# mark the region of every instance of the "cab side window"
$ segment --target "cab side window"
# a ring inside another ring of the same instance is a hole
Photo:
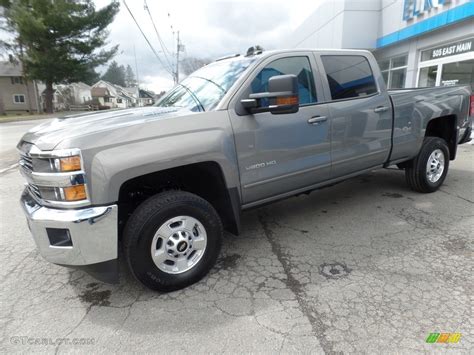
[[[262,69],[258,75],[254,79],[251,84],[252,93],[268,92],[268,79],[274,76],[292,74],[296,75],[298,79],[299,97],[300,105],[315,103],[317,102],[317,98],[313,74],[308,57],[301,56],[303,57],[291,57],[278,59],[272,62]],[[261,103],[264,105],[267,103],[263,102]]]
[[[323,55],[321,58],[326,72],[331,94],[333,100],[354,98],[368,96],[377,92],[377,86],[369,63],[364,56],[344,55]]]

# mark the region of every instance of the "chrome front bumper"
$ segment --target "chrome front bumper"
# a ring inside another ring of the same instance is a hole
[[[118,210],[117,205],[103,206],[69,210],[65,209],[53,209],[39,205],[30,195],[26,188],[21,197],[21,204],[25,213],[31,233],[41,255],[49,262],[66,266],[83,266],[100,263],[116,259],[118,255]],[[55,243],[54,233],[62,233],[69,238],[66,243]]]

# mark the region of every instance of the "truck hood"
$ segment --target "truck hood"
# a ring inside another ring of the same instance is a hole
[[[63,141],[67,139],[71,139],[90,134],[95,134],[101,131],[105,131],[139,124],[153,120],[164,119],[191,114],[192,112],[184,108],[166,107],[143,107],[128,109],[107,111],[67,116],[60,118],[53,119],[52,121],[41,124],[32,128],[23,136],[22,140],[34,144],[41,150],[52,150]]]

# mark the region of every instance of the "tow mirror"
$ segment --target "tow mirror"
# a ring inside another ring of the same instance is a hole
[[[296,113],[299,109],[298,80],[296,75],[278,75],[270,78],[268,82],[268,92],[250,94],[248,99],[242,99],[241,103],[248,112],[253,113],[271,112],[273,114],[281,114]]]

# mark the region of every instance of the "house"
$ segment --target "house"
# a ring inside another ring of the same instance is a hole
[[[146,106],[153,105],[155,102],[155,97],[154,93],[151,92],[143,89],[139,89],[138,104],[138,106]]]
[[[66,110],[67,104],[67,96],[61,86],[53,86],[54,91],[53,94],[53,111],[61,111]],[[44,105],[46,98],[45,90],[43,90],[42,95],[42,101]],[[45,109],[45,107],[42,108]]]
[[[113,97],[109,91],[108,88],[104,87],[92,87],[91,92],[92,100],[94,104],[104,107],[105,106],[112,106],[108,104],[111,102],[110,101]]]
[[[133,106],[139,106],[139,91],[138,87],[123,87],[116,85],[115,86],[120,88],[122,90],[129,96],[133,98]]]
[[[88,85],[82,82],[76,82],[65,85],[61,85],[61,89],[63,90],[63,94],[65,94],[67,98],[67,103],[69,107],[74,106],[78,106],[85,105],[89,104],[92,100],[91,90],[91,86]]]
[[[138,98],[132,91],[122,87],[118,85],[113,84],[103,80],[101,80],[92,86],[91,93],[92,98],[94,102],[100,106],[106,106],[110,108],[124,108],[133,107],[137,105]]]
[[[41,107],[38,92],[38,85],[36,81],[27,80],[24,76],[21,64],[12,62],[0,62],[0,114],[8,114],[35,113],[39,112]]]
[[[75,83],[67,84],[62,84],[54,85],[53,102],[53,107],[54,111],[68,110],[79,109],[87,109],[87,106],[92,103],[91,87],[87,84],[80,82]],[[45,93],[43,90],[42,97],[44,103]]]

